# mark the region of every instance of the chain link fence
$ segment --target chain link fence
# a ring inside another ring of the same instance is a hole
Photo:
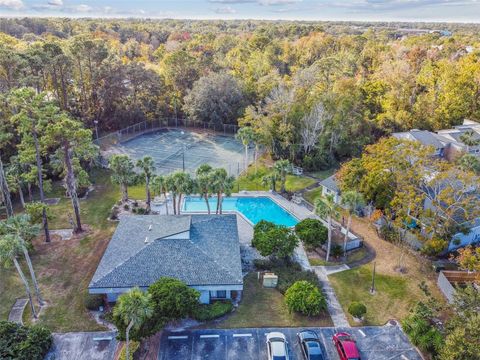
[[[152,120],[143,121],[124,128],[99,138],[94,141],[98,144],[103,151],[109,147],[131,139],[143,134],[154,131],[166,128],[181,128],[227,135],[234,135],[237,133],[239,126],[232,124],[222,124],[206,123],[201,121],[197,121],[185,118],[161,118],[161,119],[150,121]]]

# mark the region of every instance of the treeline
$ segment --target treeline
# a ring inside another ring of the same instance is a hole
[[[416,26],[452,30],[453,36],[429,33],[399,38],[398,28],[413,27],[406,24],[370,24],[247,21],[221,21],[54,19],[27,19],[1,19],[0,27],[5,33],[0,35],[0,91],[5,94],[19,87],[32,87],[38,92],[44,91],[61,109],[93,129],[97,120],[100,133],[118,129],[136,122],[164,117],[187,117],[206,122],[229,123],[252,126],[261,142],[277,158],[286,158],[309,169],[324,168],[360,153],[364,146],[391,132],[416,128],[436,130],[459,124],[465,118],[480,119],[480,41],[477,25],[440,24]]]

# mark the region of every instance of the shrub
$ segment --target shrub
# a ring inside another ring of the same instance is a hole
[[[413,308],[408,316],[402,320],[402,328],[408,336],[412,343],[423,351],[431,353],[433,355],[437,354],[443,346],[444,339],[442,333],[437,328],[432,325],[431,320],[433,314],[426,304],[420,302]]]
[[[307,248],[307,249],[312,250],[326,243],[328,236],[328,229],[324,226],[320,220],[314,219],[304,219],[295,226],[295,231],[298,237]]]
[[[137,351],[140,346],[140,342],[136,341],[130,341],[129,344],[129,359],[127,360],[133,360],[135,352]],[[119,355],[119,360],[126,360],[126,346],[123,346],[123,347]]]
[[[298,312],[310,316],[317,316],[324,310],[326,310],[326,301],[320,290],[314,285],[307,281],[297,281],[290,287],[288,289],[285,294],[285,302],[290,312]]]
[[[435,238],[428,240],[424,245],[421,250],[422,253],[426,255],[433,256],[439,255],[441,253],[448,247],[448,243],[446,240]]]
[[[87,295],[84,300],[85,307],[89,310],[93,310],[94,311],[99,309],[99,307],[104,305],[104,302],[103,295],[97,294],[87,294]]]
[[[0,321],[0,359],[6,359],[29,360],[43,360],[51,346],[52,342],[52,337],[51,333],[47,328],[37,325],[28,327],[5,321]]]
[[[128,204],[124,204],[123,208],[125,208],[123,209],[128,211],[130,208]]]
[[[293,255],[294,249],[298,244],[298,240],[291,230],[284,226],[278,226],[265,221],[262,221],[255,225],[254,232],[254,236],[252,244],[260,253],[263,256],[270,256],[282,258],[285,258]]]
[[[223,316],[229,313],[233,310],[233,305],[231,301],[218,301],[211,304],[200,304],[194,312],[193,316],[196,320],[201,321],[209,321]]]
[[[367,310],[366,306],[362,303],[354,301],[349,305],[348,310],[349,314],[358,319],[362,319],[365,314],[366,314]]]
[[[262,220],[261,219],[254,227],[254,234],[252,244],[252,246],[256,247],[255,246],[254,244],[259,235],[264,233],[270,230],[275,228],[277,226],[273,223],[268,221]]]
[[[154,317],[169,320],[181,319],[192,315],[198,305],[198,301],[200,294],[197,290],[191,288],[181,281],[173,278],[164,277],[158,280],[149,287],[148,291],[152,296],[152,300],[154,304]]]
[[[393,226],[389,225],[382,225],[380,229],[380,236],[385,240],[390,242],[394,242],[398,240],[399,238],[399,233]]]
[[[335,244],[331,246],[331,255],[337,258],[343,255],[343,250],[342,246],[338,245],[339,244]]]
[[[137,208],[136,211],[137,209],[137,214],[141,215],[145,215],[146,213],[146,209],[142,208]]]

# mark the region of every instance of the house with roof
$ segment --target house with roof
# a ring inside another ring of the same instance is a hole
[[[331,176],[321,181],[319,184],[322,188],[322,196],[331,195],[333,196],[333,199],[336,204],[340,204],[341,202],[341,192],[338,186],[338,184],[334,175]]]
[[[241,294],[243,287],[243,278],[236,216],[232,214],[225,215],[142,215],[121,217],[118,225],[88,287],[89,294],[105,294],[109,302],[115,302],[118,296],[136,286],[144,290],[161,277],[170,277],[179,279],[200,292],[200,303],[208,303],[215,299],[230,299]]]
[[[401,132],[393,133],[392,136],[398,139],[402,139],[420,142],[423,146],[433,146],[435,150],[435,155],[448,160],[453,161],[463,154],[468,153],[476,156],[480,156],[480,123],[472,120],[465,119],[462,125],[455,126],[454,128],[441,130],[435,133],[430,131],[414,129],[406,132]]]

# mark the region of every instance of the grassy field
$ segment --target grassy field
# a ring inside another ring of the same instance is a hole
[[[215,324],[217,328],[268,327],[315,327],[332,326],[331,320],[328,314],[321,316],[312,318],[289,312],[284,302],[284,297],[278,290],[269,288],[263,288],[257,280],[256,273],[251,273],[245,277],[243,296],[242,300],[237,310],[223,321]]]
[[[322,191],[322,187],[319,186],[311,190],[307,191],[303,194],[303,196],[309,203],[313,204],[315,203],[315,199],[321,195]],[[337,170],[333,168],[331,169],[325,170],[309,173],[309,175],[315,177],[320,181],[332,175],[332,174]]]
[[[358,268],[334,274],[329,277],[336,294],[345,312],[352,301],[361,301],[367,306],[366,325],[380,325],[393,318],[400,320],[406,316],[411,308],[417,301],[426,300],[424,292],[419,288],[423,282],[432,294],[441,302],[445,301],[436,286],[436,275],[432,269],[429,261],[407,252],[402,255],[402,251],[394,245],[379,238],[375,231],[366,219],[353,218],[352,230],[361,236],[376,251],[376,275],[375,279],[377,292],[372,296],[369,292],[371,281],[373,262]],[[406,269],[406,273],[400,273],[394,269],[401,255]],[[354,322],[349,318],[351,325],[359,325]]]
[[[256,168],[254,165],[250,166],[247,172],[236,180],[234,188],[234,191],[240,190],[257,191],[264,191],[269,190],[269,185],[266,186],[262,185],[262,178],[271,173],[271,169],[263,162],[259,162]],[[297,176],[289,174],[286,180],[286,190],[290,192],[296,192],[316,183],[315,179],[303,176]],[[280,191],[280,184],[278,181],[276,185],[276,190]]]
[[[308,201],[309,203],[314,204],[315,204],[315,199],[322,195],[322,187],[318,187],[314,189],[307,191],[303,194],[304,199]]]
[[[119,189],[110,183],[108,172],[102,171],[96,171],[91,175],[94,180],[95,189],[86,200],[81,200],[82,219],[88,231],[80,237],[67,241],[53,241],[50,245],[38,240],[34,244],[34,251],[31,252],[33,264],[38,277],[42,294],[49,305],[42,310],[38,323],[45,325],[55,331],[90,331],[103,329],[90,316],[84,306],[84,298],[87,291],[87,287],[116,224],[107,220],[111,206],[119,199]],[[6,319],[15,298],[25,296],[24,288],[21,284],[15,271],[11,270],[0,269],[0,319]],[[71,211],[71,205],[69,199],[63,198],[57,205],[51,207],[54,218],[50,223],[51,229],[69,228],[68,215]],[[48,196],[60,194],[58,187],[54,187]],[[28,320],[29,310],[24,316]]]
[[[412,293],[408,285],[408,279],[404,277],[380,274],[376,274],[375,281],[376,292],[373,296],[370,292],[373,264],[368,264],[358,268],[338,273],[328,276],[335,290],[337,296],[345,311],[352,301],[359,301],[365,304],[367,308],[367,313],[365,317],[365,323],[368,325],[381,325],[392,318],[400,319],[404,317],[409,308],[415,304],[415,302],[421,299],[421,294],[417,293]],[[351,325],[353,319],[348,315]]]

